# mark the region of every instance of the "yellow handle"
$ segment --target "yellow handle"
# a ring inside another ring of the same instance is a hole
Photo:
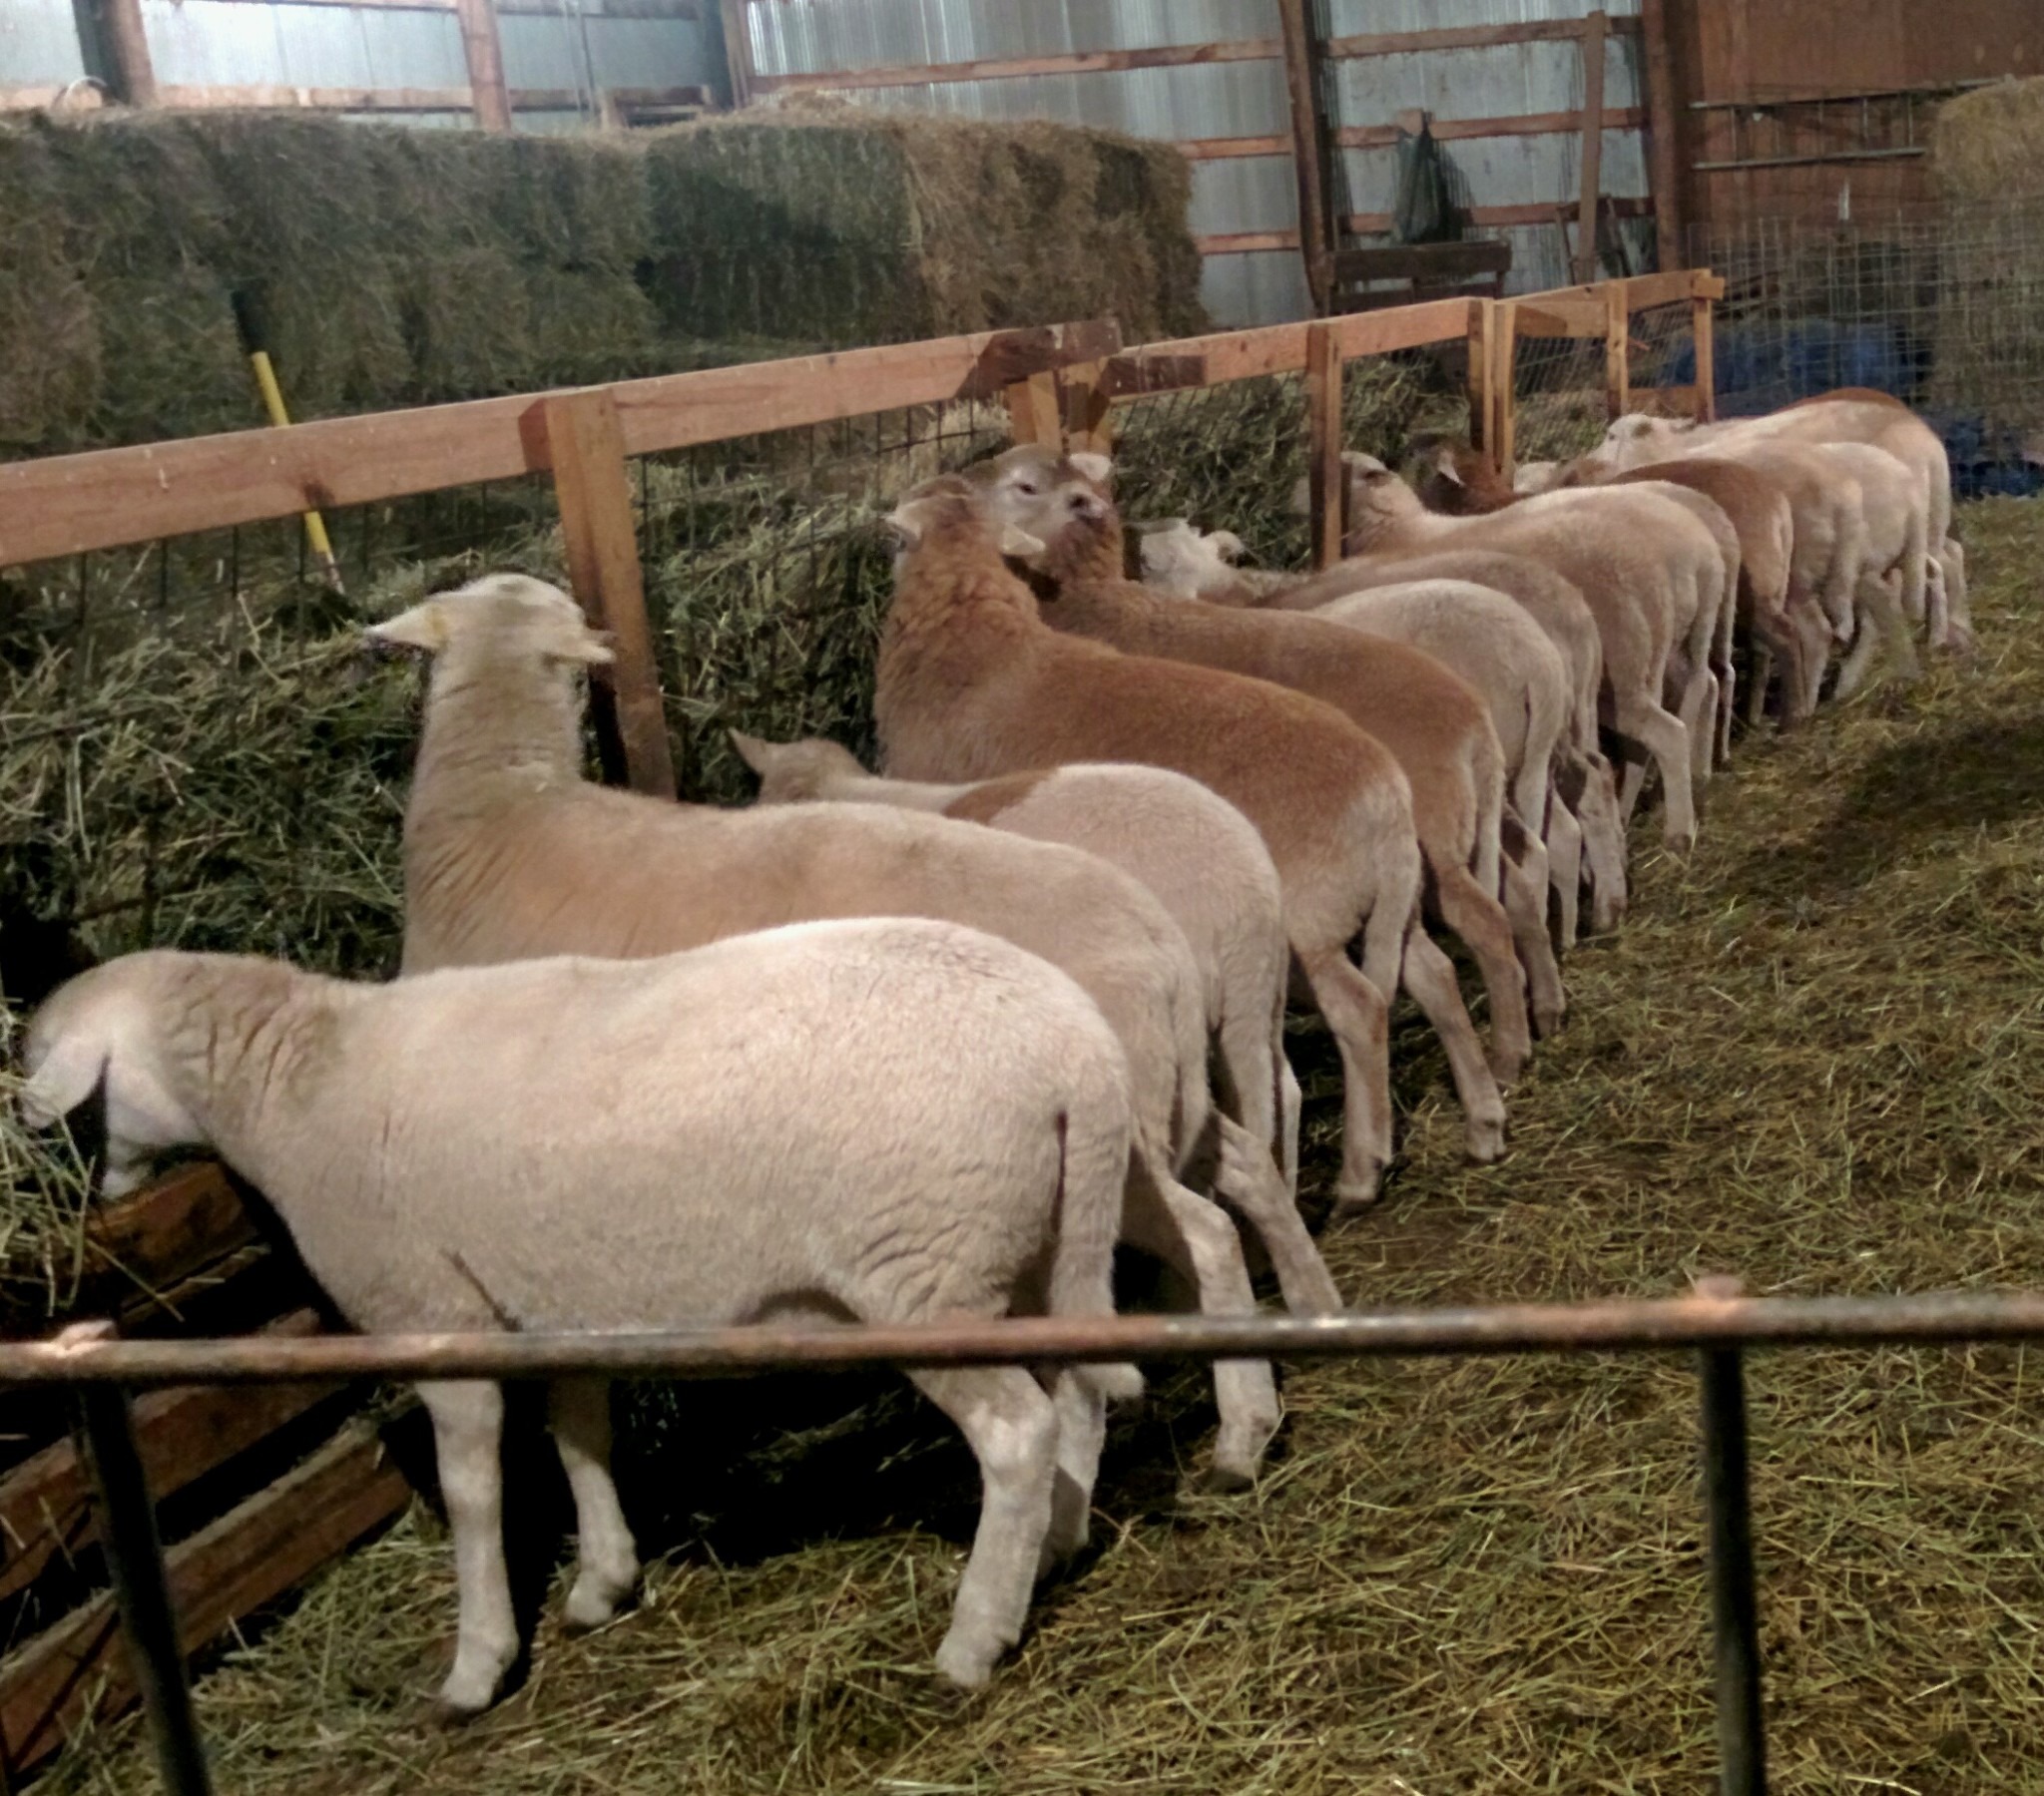
[[[251,361],[265,410],[272,425],[281,427],[291,423],[267,352],[258,349],[252,352]],[[339,585],[338,569],[321,515],[314,509],[308,509],[303,515],[307,539],[314,554],[322,563],[331,582],[337,589]]]

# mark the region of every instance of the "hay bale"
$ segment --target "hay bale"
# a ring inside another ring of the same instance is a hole
[[[1043,123],[1001,126],[814,102],[655,133],[648,150],[655,243],[654,291],[669,328],[702,339],[756,334],[849,345],[1113,314],[1132,338],[1200,329],[1196,254],[1184,224],[1190,184],[1175,152],[1105,133]]]
[[[101,348],[91,303],[67,246],[63,195],[58,172],[40,132],[0,127],[0,453],[58,449],[82,440],[101,385]]]
[[[524,273],[534,386],[581,385],[656,373],[676,365],[664,349],[654,302],[630,276],[601,268],[572,269],[539,266]]]
[[[1938,110],[1932,141],[1932,170],[1945,200],[1961,206],[2005,205],[2011,200],[2044,198],[2044,78],[2010,78],[1945,102]]]

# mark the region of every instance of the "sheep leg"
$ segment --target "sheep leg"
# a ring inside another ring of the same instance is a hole
[[[1665,812],[1663,832],[1665,844],[1679,852],[1687,852],[1695,845],[1697,826],[1691,771],[1689,733],[1682,720],[1643,692],[1620,703],[1617,729],[1646,748],[1661,772]],[[1626,785],[1636,794],[1636,767],[1643,775],[1644,763],[1628,762]],[[1622,807],[1629,816],[1632,803],[1628,798]]]
[[[959,1582],[950,1627],[936,1654],[937,1670],[952,1683],[968,1689],[985,1685],[997,1660],[1020,1639],[1051,1524],[1060,1423],[1052,1399],[1029,1373],[1014,1367],[911,1371],[907,1376],[961,1429],[979,1464],[983,1487],[982,1506],[973,1546]]]
[[[519,1642],[504,1550],[500,1448],[504,1405],[500,1386],[485,1381],[426,1381],[416,1388],[433,1424],[438,1476],[452,1532],[459,1597],[455,1661],[437,1697],[442,1712],[450,1718],[465,1718],[487,1709],[518,1653]]]
[[[1530,992],[1532,1021],[1537,1034],[1544,1038],[1559,1029],[1566,1012],[1566,999],[1555,950],[1548,931],[1546,898],[1550,874],[1547,846],[1513,813],[1505,819],[1503,864],[1504,906]]]
[[[1268,1145],[1231,1119],[1220,1117],[1220,1153],[1215,1188],[1258,1231],[1278,1279],[1287,1308],[1295,1313],[1332,1313],[1343,1308],[1340,1293],[1300,1217],[1294,1198],[1284,1187]]]
[[[1737,676],[1733,656],[1736,613],[1736,585],[1723,594],[1716,622],[1712,657],[1713,669],[1718,684],[1717,698],[1718,762],[1729,765],[1732,752],[1732,735],[1737,699]]]
[[[1302,1104],[1302,1091],[1282,1047],[1281,1015],[1275,1039],[1275,1057],[1278,1078],[1278,1099],[1280,1165],[1287,1192],[1295,1203],[1297,1191],[1299,1138]]]
[[[640,1574],[637,1549],[621,1507],[610,1469],[612,1434],[609,1380],[601,1378],[556,1379],[549,1388],[550,1426],[573,1496],[577,1517],[578,1572],[565,1604],[564,1617],[571,1629],[596,1628],[612,1620]]]
[[[1969,653],[1974,646],[1964,549],[1957,539],[1947,536],[1933,553],[1942,575],[1941,589],[1943,600],[1942,613],[1932,621],[1931,640],[1934,646],[1948,647],[1961,654]]]
[[[1219,1206],[1133,1155],[1123,1217],[1124,1238],[1158,1256],[1195,1287],[1202,1314],[1254,1314],[1257,1306],[1236,1224]],[[1280,1419],[1274,1372],[1266,1360],[1215,1361],[1214,1376],[1220,1425],[1208,1483],[1215,1490],[1243,1490],[1253,1485],[1265,1451]]]
[[[1049,1525],[1039,1559],[1039,1575],[1085,1547],[1089,1538],[1092,1501],[1107,1430],[1107,1400],[1099,1380],[1088,1376],[1084,1368],[1065,1366],[1057,1369],[1049,1387],[1057,1422],[1056,1468]]]
[[[1388,994],[1348,960],[1343,948],[1298,953],[1299,964],[1316,1006],[1335,1039],[1343,1067],[1342,1162],[1335,1189],[1336,1218],[1374,1203],[1380,1178],[1390,1156],[1392,1130],[1389,1081]],[[1397,965],[1392,966],[1394,992]]]
[[[1546,846],[1548,853],[1549,885],[1558,905],[1556,942],[1560,953],[1574,948],[1580,933],[1579,895],[1584,874],[1584,828],[1551,782],[1546,795]]]
[[[1774,655],[1764,641],[1756,639],[1752,646],[1752,665],[1747,696],[1747,721],[1749,728],[1759,727],[1765,716],[1765,699],[1774,672]],[[1790,675],[1785,671],[1784,679],[1785,704]]]
[[[1223,1014],[1215,1036],[1221,1073],[1228,1090],[1230,1113],[1252,1136],[1266,1143],[1268,1154],[1278,1155],[1282,1150],[1278,1137],[1280,1085],[1273,1057],[1282,1049],[1275,1040],[1269,1007],[1250,1008],[1229,1002],[1230,994],[1223,999]]]
[[[1512,921],[1499,901],[1489,896],[1462,866],[1430,860],[1440,915],[1445,926],[1464,942],[1478,963],[1490,1002],[1492,1044],[1490,1067],[1498,1083],[1508,1085],[1519,1077],[1531,1052],[1527,997],[1527,975],[1519,960]],[[1458,1001],[1456,1009],[1467,1027],[1467,1014]]]
[[[1441,1039],[1464,1114],[1466,1150],[1472,1159],[1486,1163],[1501,1157],[1505,1149],[1505,1108],[1461,999],[1451,961],[1427,936],[1415,918],[1406,939],[1403,970],[1404,984]]]
[[[1887,647],[1894,676],[1904,683],[1921,677],[1921,667],[1902,615],[1897,571],[1877,577],[1868,576],[1860,586],[1861,618],[1859,636],[1840,671],[1835,690],[1840,698],[1849,697],[1864,685],[1883,642]]]
[[[1569,784],[1580,789],[1561,792],[1581,824],[1591,890],[1591,927],[1601,933],[1616,928],[1624,916],[1628,900],[1625,829],[1621,820],[1617,783],[1610,762],[1598,749],[1581,750],[1566,770]]]

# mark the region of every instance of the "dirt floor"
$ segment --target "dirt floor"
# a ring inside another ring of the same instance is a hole
[[[970,1461],[937,1421],[885,1384],[774,1386],[644,1401],[627,1468],[644,1541],[662,1551],[638,1612],[582,1640],[541,1623],[530,1681],[484,1722],[444,1735],[421,1719],[452,1639],[452,1564],[426,1511],[324,1577],[261,1640],[225,1656],[198,1691],[225,1790],[270,1792],[1700,1792],[1715,1778],[1691,1367],[1680,1359],[1596,1358],[1347,1365],[1292,1372],[1281,1451],[1261,1489],[1242,1499],[1180,1495],[1213,1421],[1199,1378],[1162,1369],[1147,1409],[1117,1429],[1099,1496],[1098,1550],[1043,1597],[1024,1647],[982,1697],[947,1703],[928,1673],[975,1507]],[[1796,738],[1751,740],[1710,790],[1701,848],[1685,865],[1637,834],[1635,907],[1621,934],[1568,962],[1573,1015],[1512,1099],[1513,1153],[1495,1169],[1465,1167],[1437,1061],[1408,1029],[1399,1059],[1406,1158],[1381,1208],[1326,1240],[1341,1286],[1358,1305],[1672,1294],[1700,1271],[1740,1272],[1759,1293],[1858,1293],[2044,1282],[2044,633],[2034,582],[2044,508],[2008,500],[1967,508],[1980,658],[1824,715]],[[1990,1346],[1962,1351],[1770,1352],[1751,1364],[1756,1508],[1775,1788],[1794,1792],[2044,1792],[2044,1357]],[[124,1791],[154,1787],[133,1723],[75,1748],[48,1787]],[[1320,1179],[1331,1171],[1333,1067],[1317,1036],[1297,1037]]]

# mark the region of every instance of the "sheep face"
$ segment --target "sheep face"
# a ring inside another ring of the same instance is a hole
[[[1204,536],[1183,520],[1174,520],[1169,526],[1143,534],[1141,541],[1142,572],[1145,582],[1160,591],[1181,598],[1199,598],[1230,584],[1234,561],[1244,552],[1241,540],[1231,532],[1217,531]]]
[[[1074,532],[1098,532],[1116,515],[1107,489],[1113,475],[1110,458],[1081,451],[1065,457],[1039,446],[1024,445],[1008,451],[975,471],[986,513],[996,524],[1014,528],[1052,547]]]
[[[1347,497],[1352,523],[1358,524],[1372,517],[1388,519],[1413,515],[1423,509],[1419,497],[1388,467],[1375,457],[1351,450],[1342,455],[1347,477]]]
[[[1674,437],[1692,426],[1688,422],[1635,413],[1619,418],[1608,429],[1600,453],[1619,469],[1636,466],[1666,447]]]
[[[834,781],[869,777],[855,756],[835,742],[820,738],[774,744],[734,729],[730,732],[735,748],[761,779],[760,804],[797,803],[822,798]]]
[[[414,649],[437,657],[466,636],[486,632],[494,642],[535,661],[566,666],[601,666],[613,661],[613,653],[602,633],[591,630],[574,600],[554,586],[519,574],[486,575],[458,590],[436,596],[383,623],[369,627],[364,636],[373,644]]]
[[[65,983],[38,1011],[28,1031],[24,1061],[27,1078],[18,1102],[22,1118],[32,1128],[55,1124],[104,1087],[106,1134],[105,1196],[120,1196],[138,1185],[149,1156],[167,1148],[205,1140],[205,1131],[164,1078],[155,1019],[164,1012],[163,977],[173,965],[167,956],[146,953],[123,957]]]

